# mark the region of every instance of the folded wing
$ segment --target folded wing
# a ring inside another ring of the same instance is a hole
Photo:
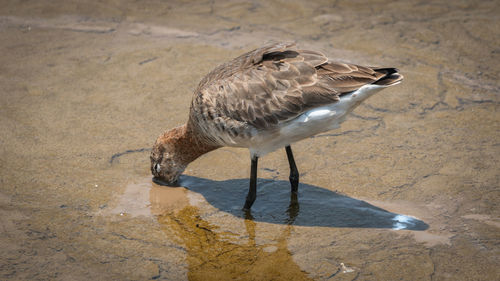
[[[228,131],[232,134],[237,135],[249,126],[259,129],[268,129],[281,123],[297,117],[304,112],[313,108],[337,102],[341,95],[354,91],[365,85],[374,83],[382,85],[389,85],[401,79],[394,68],[373,68],[344,63],[332,62],[323,54],[314,51],[297,49],[295,45],[290,43],[279,43],[266,46],[247,53],[229,62],[218,67],[208,74],[200,83],[193,99],[192,106],[192,115],[195,114],[199,120],[212,122],[220,130]]]

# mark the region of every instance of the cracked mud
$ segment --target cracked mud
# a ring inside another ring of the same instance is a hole
[[[500,6],[494,1],[332,1],[227,1],[194,2],[180,1],[8,1],[0,6],[0,128],[2,132],[0,139],[0,279],[5,280],[309,280],[496,280],[500,275],[499,194],[500,124],[499,104]],[[158,134],[186,121],[192,92],[199,80],[213,67],[270,40],[295,40],[305,47],[321,50],[331,58],[366,65],[397,66],[405,77],[403,83],[378,94],[354,111],[342,127],[293,145],[301,179],[297,198],[290,197],[285,151],[273,152],[260,160],[258,198],[250,216],[241,212],[248,183],[249,159],[247,150],[223,148],[203,156],[188,167],[177,188],[152,184],[149,169],[149,150]]]

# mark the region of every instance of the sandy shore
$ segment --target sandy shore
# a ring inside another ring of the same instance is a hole
[[[367,3],[347,1],[257,1],[239,2],[135,1],[110,0],[102,1],[5,1],[0,7],[0,241],[0,280],[271,280],[494,280],[500,276],[500,191],[500,116],[499,109],[500,7],[495,1],[371,1]],[[321,50],[331,58],[361,64],[399,67],[406,81],[373,97],[353,112],[342,128],[294,144],[294,152],[302,179],[297,203],[290,199],[285,151],[273,152],[259,161],[259,194],[250,219],[240,212],[248,182],[250,160],[246,150],[225,148],[209,153],[190,165],[179,189],[153,185],[149,170],[149,149],[160,132],[186,121],[193,89],[210,68],[271,40],[294,40],[304,47]]]

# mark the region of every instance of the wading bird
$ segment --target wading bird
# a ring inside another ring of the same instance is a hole
[[[276,43],[253,50],[217,67],[202,79],[194,93],[190,109],[189,119],[186,124],[167,131],[158,137],[151,152],[151,171],[155,180],[169,184],[174,184],[190,162],[208,152],[224,146],[249,148],[251,158],[251,169],[249,190],[244,207],[248,211],[256,199],[257,167],[259,157],[279,148],[285,147],[290,169],[291,192],[298,191],[299,175],[290,144],[319,133],[338,128],[345,119],[346,115],[366,99],[382,89],[399,83],[403,78],[395,68],[368,67],[331,61],[320,52],[300,49],[293,43]]]

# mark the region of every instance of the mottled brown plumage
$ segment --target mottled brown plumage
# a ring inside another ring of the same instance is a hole
[[[291,150],[290,143],[333,128],[342,122],[347,114],[369,96],[382,88],[398,83],[403,77],[393,68],[374,68],[330,61],[326,56],[319,52],[299,49],[292,43],[276,43],[251,51],[217,67],[202,79],[194,93],[187,124],[168,131],[157,139],[151,155],[151,170],[155,178],[171,183],[175,181],[189,163],[201,155],[222,146],[248,147],[252,153],[252,172],[256,166],[258,157],[268,152],[283,146],[287,146],[287,153],[292,170],[296,170]],[[292,190],[298,186],[298,171],[292,183]],[[252,199],[247,199],[247,206],[251,206]],[[251,184],[255,185],[255,178]]]
[[[342,94],[354,91],[364,85],[373,83],[384,77],[390,72],[394,72],[393,82],[401,80],[402,76],[392,69],[379,69],[329,61],[327,57],[318,52],[298,49],[291,43],[279,43],[260,48],[242,55],[237,58],[214,69],[202,80],[196,90],[192,101],[190,115],[190,124],[198,130],[205,133],[205,138],[209,141],[216,144],[234,146],[241,137],[248,138],[252,128],[261,130],[270,129],[287,120],[293,119],[309,109],[336,102]],[[230,135],[222,138],[219,132]]]

